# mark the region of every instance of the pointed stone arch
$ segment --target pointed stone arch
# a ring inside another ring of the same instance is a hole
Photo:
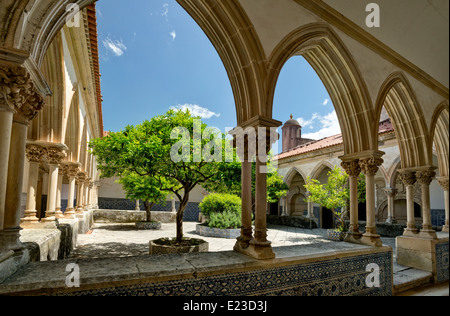
[[[289,186],[293,179],[296,175],[300,175],[306,183],[306,178],[303,172],[298,169],[299,168],[293,167],[287,173],[283,180],[288,186]]]
[[[435,145],[430,147],[431,152],[435,147],[438,162],[439,172],[441,177],[448,177],[449,175],[449,118],[449,103],[445,100],[438,106],[433,116],[431,125],[430,130],[430,143]],[[432,152],[428,154],[432,156]]]
[[[429,144],[427,128],[422,110],[408,80],[404,74],[400,72],[395,72],[389,76],[381,86],[379,94],[377,98],[375,110],[377,121],[378,123],[383,106],[384,106],[392,121],[399,147],[402,165],[402,169],[432,165],[432,157],[429,152]],[[374,133],[377,132],[374,125]]]
[[[330,95],[336,110],[344,140],[344,153],[348,154],[378,149],[377,134],[373,134],[373,111],[367,87],[351,55],[336,33],[325,23],[313,23],[299,28],[287,35],[274,50],[269,58],[267,88],[268,93],[267,106],[272,113],[276,85],[281,71],[286,62],[293,56],[301,55],[306,59],[319,76]]]
[[[320,174],[327,168],[331,170],[333,170],[334,166],[330,162],[326,161],[321,161],[313,170],[310,174],[309,178],[310,177],[312,179],[317,179]]]

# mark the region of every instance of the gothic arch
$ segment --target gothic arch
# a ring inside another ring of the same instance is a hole
[[[306,183],[306,178],[304,174],[299,169],[294,167],[290,169],[284,178],[284,182],[289,186],[291,183],[293,179],[296,175],[300,175]]]
[[[449,109],[449,105],[448,101],[443,101],[437,108],[433,116],[430,131],[430,143],[434,144],[435,149],[438,160],[439,172],[441,177],[449,176]],[[433,150],[433,146],[430,146],[430,149]],[[429,153],[431,155],[433,154]]]
[[[394,161],[389,169],[387,170],[386,181],[390,188],[395,188],[398,174],[398,170],[401,169],[401,158],[399,155]]]
[[[408,80],[404,74],[400,72],[395,72],[388,77],[381,87],[377,100],[375,110],[377,121],[378,123],[383,106],[384,106],[392,121],[399,147],[402,164],[402,168],[411,168],[432,165],[432,157],[428,152],[429,145],[427,128],[421,108]]]
[[[314,168],[310,175],[310,178],[313,179],[317,179],[321,172],[327,168],[328,168],[331,170],[333,170],[334,166],[330,163],[326,161],[322,161]]]
[[[299,28],[287,35],[274,50],[269,59],[269,73],[267,87],[268,94],[267,103],[271,113],[273,109],[273,103],[276,85],[282,68],[291,57],[301,55],[308,61],[321,79],[329,93],[335,107],[340,123],[344,141],[344,153],[348,154],[378,149],[378,133],[373,132],[374,119],[372,105],[366,85],[351,55],[336,33],[326,23],[313,23]]]

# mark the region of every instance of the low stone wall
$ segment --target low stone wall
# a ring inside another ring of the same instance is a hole
[[[94,211],[94,221],[100,223],[133,223],[147,220],[146,219],[146,212],[144,211],[113,210],[106,210],[100,209]],[[163,223],[172,223],[176,221],[176,213],[172,212],[152,212],[152,220],[157,221]]]
[[[232,252],[203,253],[178,255],[128,257],[124,258],[79,260],[77,263],[81,272],[80,288],[68,288],[65,283],[67,275],[65,268],[69,260],[56,263],[37,263],[29,267],[24,273],[8,280],[0,286],[0,294],[27,295],[82,296],[179,296],[189,297],[198,296],[267,296],[389,296],[393,294],[393,256],[391,247],[382,247],[376,248],[351,245],[343,251],[335,250],[307,255],[260,261]],[[376,276],[379,281],[379,287],[367,283],[372,277],[367,267],[376,265],[378,272]],[[290,251],[301,253],[302,246],[295,250],[290,247]],[[39,271],[47,271],[52,268],[52,275]]]
[[[211,228],[203,224],[200,224],[196,226],[196,231],[200,236],[209,237],[223,238],[230,239],[235,239],[239,237],[241,233],[241,229],[225,229]]]

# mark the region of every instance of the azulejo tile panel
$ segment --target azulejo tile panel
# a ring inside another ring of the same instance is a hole
[[[391,251],[373,254],[356,256],[319,262],[306,263],[283,267],[278,267],[211,276],[184,280],[106,288],[75,292],[65,295],[86,296],[248,296],[253,295],[264,296],[392,296],[392,256]],[[379,287],[367,287],[366,280],[370,274],[366,271],[369,264],[376,264],[379,268]]]
[[[449,279],[449,243],[447,242],[445,243],[436,244],[436,256],[437,274],[436,276],[438,284],[439,283],[450,280]]]

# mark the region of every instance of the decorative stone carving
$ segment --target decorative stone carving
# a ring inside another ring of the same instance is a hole
[[[84,184],[85,181],[87,176],[86,175],[85,173],[80,171],[77,175],[76,178],[78,184]]]
[[[398,191],[397,189],[389,188],[385,188],[384,191],[387,197],[391,198],[395,198],[396,194],[397,196]]]
[[[16,114],[16,118],[25,122],[29,122],[33,120],[38,114],[40,110],[44,107],[45,102],[43,98],[37,93],[32,93],[27,99],[25,103],[18,109]]]
[[[0,66],[0,107],[8,109],[15,112],[24,104],[32,93],[33,87],[30,76],[24,67],[18,66],[10,67],[6,67]]]
[[[449,178],[440,178],[438,181],[440,186],[441,186],[444,191],[449,191]]]
[[[67,177],[72,178],[76,178],[78,174],[80,171],[79,167],[76,165],[68,164],[64,166],[64,172]]]
[[[414,185],[415,184],[417,180],[416,175],[414,172],[407,172],[405,173],[401,173],[399,174],[399,178],[404,184],[406,186]]]
[[[416,174],[417,182],[421,184],[423,184],[430,185],[436,175],[436,172],[432,171],[417,171]]]
[[[369,176],[373,176],[378,172],[379,168],[383,163],[385,161],[381,158],[377,158],[373,157],[371,158],[362,159],[359,161],[359,165],[361,169],[361,170],[364,174]]]
[[[47,149],[36,145],[27,145],[26,150],[26,156],[28,160],[28,161],[33,162],[39,163],[43,161],[43,159],[47,152]]]
[[[355,161],[345,161],[341,163],[341,166],[346,172],[350,177],[357,177],[359,176],[361,172],[361,168],[358,160],[353,160]]]
[[[47,157],[49,164],[60,164],[66,156],[65,152],[61,149],[59,148],[48,148],[47,151]]]

